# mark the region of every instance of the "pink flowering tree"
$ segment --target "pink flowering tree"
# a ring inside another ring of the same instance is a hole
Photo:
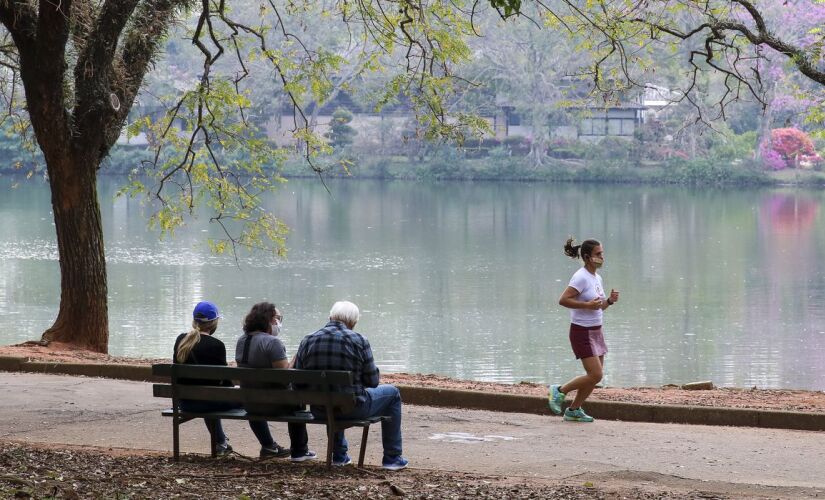
[[[795,168],[802,164],[818,165],[823,162],[822,157],[818,155],[810,138],[805,132],[795,128],[780,128],[772,130],[768,141],[764,141],[760,146],[760,150],[765,168],[771,170],[780,170],[786,168]]]
[[[823,134],[822,116],[825,111],[825,94],[822,87],[805,78],[801,78],[799,72],[792,70],[785,54],[771,46],[763,46],[759,52],[760,58],[761,87],[764,91],[763,111],[760,115],[757,156],[767,168],[774,169],[783,162],[789,167],[797,167],[797,161],[806,161],[802,157],[789,162],[790,154],[794,154],[791,145],[796,143],[800,131],[787,127],[806,128],[814,134]],[[825,4],[816,0],[799,0],[791,2],[763,2],[760,6],[769,28],[776,36],[806,49],[807,53],[814,55],[813,62],[815,66],[821,67],[823,59],[820,29],[825,23]],[[778,142],[784,144],[778,149],[769,146]],[[775,125],[783,123],[786,128],[774,130]],[[743,19],[750,14],[739,14]],[[810,139],[803,137],[809,144]]]

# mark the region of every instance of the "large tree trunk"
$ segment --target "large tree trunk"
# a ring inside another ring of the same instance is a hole
[[[47,163],[51,189],[61,271],[61,295],[58,315],[53,325],[43,335],[43,339],[68,343],[99,352],[107,352],[108,338],[107,281],[102,225],[96,187],[96,168],[67,154],[60,160]]]
[[[141,86],[142,81],[172,22],[196,3],[192,0],[120,0],[114,1],[63,0],[59,1],[0,1],[0,22],[10,36],[15,48],[7,46],[3,50],[19,56],[19,74],[26,94],[26,107],[35,135],[45,158],[49,176],[61,274],[61,294],[58,315],[52,327],[43,333],[42,339],[58,341],[101,352],[107,352],[108,337],[107,280],[102,226],[96,188],[97,168],[116,140]]]

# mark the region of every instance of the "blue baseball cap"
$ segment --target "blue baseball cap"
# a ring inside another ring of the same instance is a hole
[[[213,303],[208,301],[202,301],[196,305],[193,311],[193,319],[200,322],[212,321],[222,317],[219,313],[217,306]]]

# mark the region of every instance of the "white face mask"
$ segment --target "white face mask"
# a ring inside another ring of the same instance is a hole
[[[275,323],[271,325],[272,333],[273,336],[278,336],[281,331],[282,327],[282,323],[277,321]]]
[[[603,258],[593,256],[590,260],[596,268],[600,268],[603,266],[604,260]]]

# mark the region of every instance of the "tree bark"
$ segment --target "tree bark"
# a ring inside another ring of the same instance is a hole
[[[20,58],[20,76],[25,89],[27,109],[36,138],[44,155],[49,176],[61,274],[61,294],[58,315],[52,326],[42,336],[43,340],[64,342],[78,347],[106,353],[108,346],[107,278],[101,217],[96,188],[96,174],[101,162],[116,140],[150,63],[170,24],[181,9],[191,4],[193,0],[108,0],[101,2],[63,0],[59,2],[0,2],[0,21],[12,36]],[[65,57],[73,25],[80,40],[79,53],[72,57]],[[68,71],[73,57],[77,58],[73,71]],[[77,15],[94,18],[78,20]],[[73,89],[74,93],[67,96],[66,89]],[[116,96],[120,106],[111,103]]]
[[[96,186],[96,165],[89,165],[96,160],[84,160],[68,153],[60,160],[47,162],[57,238],[61,276],[61,295],[58,315],[54,323],[42,336],[43,340],[63,342],[98,352],[107,352],[108,334],[107,279],[102,225]]]

